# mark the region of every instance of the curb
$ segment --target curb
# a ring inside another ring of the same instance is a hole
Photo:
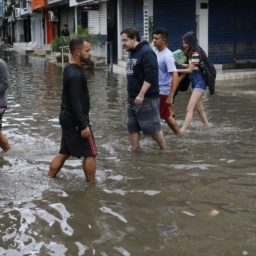
[[[234,80],[239,79],[245,79],[256,78],[256,69],[254,70],[238,69],[240,70],[229,70],[231,71],[226,70],[222,71],[223,70],[217,71],[216,81]],[[113,72],[116,73],[124,75],[126,75],[126,70],[125,66],[121,65],[113,65]]]
[[[256,69],[255,71],[251,71],[245,70],[243,71],[232,72],[226,73],[217,73],[216,81],[235,80],[236,79],[245,79],[256,78]]]

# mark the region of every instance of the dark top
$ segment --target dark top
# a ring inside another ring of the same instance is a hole
[[[145,97],[159,97],[158,71],[157,57],[153,50],[149,46],[148,41],[141,41],[137,46],[137,47],[130,51],[129,54],[126,70],[127,72],[127,78],[128,84],[127,88],[129,97],[134,98],[138,95],[143,85],[144,80],[145,81],[151,84],[150,88],[148,90],[145,95]]]
[[[63,89],[62,96],[61,109],[59,117],[60,123],[63,128],[76,127],[80,130],[86,128],[89,124],[89,117],[90,101],[88,89],[87,84],[87,80],[84,72],[81,67],[75,64],[69,64],[64,68],[63,79]]]
[[[68,37],[69,35],[69,30],[67,29],[62,29],[61,31],[61,35],[64,36]]]

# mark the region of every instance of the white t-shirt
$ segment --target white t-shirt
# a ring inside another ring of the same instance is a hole
[[[175,64],[175,60],[173,55],[171,51],[167,48],[165,48],[165,49],[159,52],[160,51],[156,51],[157,58],[158,62],[159,75],[159,90],[161,95],[169,95],[170,86],[172,77],[170,73],[178,71],[177,70]]]

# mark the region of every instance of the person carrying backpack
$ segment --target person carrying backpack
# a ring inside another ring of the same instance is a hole
[[[202,98],[208,86],[206,76],[207,78],[207,67],[210,71],[209,62],[205,52],[198,44],[195,32],[191,31],[186,33],[182,38],[183,42],[183,50],[188,58],[189,62],[188,64],[184,64],[185,69],[177,69],[178,72],[182,74],[190,74],[189,78],[191,82],[192,89],[192,93],[189,102],[187,106],[187,111],[186,115],[185,120],[181,129],[180,130],[180,134],[184,134],[186,130],[189,126],[191,122],[193,117],[194,109],[196,108],[202,122],[206,128],[209,126],[208,120],[206,114],[204,110],[203,102]],[[214,93],[214,85],[211,84],[211,88],[213,93],[209,92],[212,94]],[[216,72],[212,64],[212,66],[215,72],[214,82],[215,82]]]

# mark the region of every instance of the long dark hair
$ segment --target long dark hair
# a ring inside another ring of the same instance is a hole
[[[199,53],[200,54],[205,54],[204,50],[198,45],[198,41],[196,35],[197,34],[193,31],[188,31],[190,32],[185,33],[182,38],[182,40],[183,40],[189,45],[190,49],[186,51],[184,48],[183,50],[187,56],[191,56],[192,52],[195,51]]]

